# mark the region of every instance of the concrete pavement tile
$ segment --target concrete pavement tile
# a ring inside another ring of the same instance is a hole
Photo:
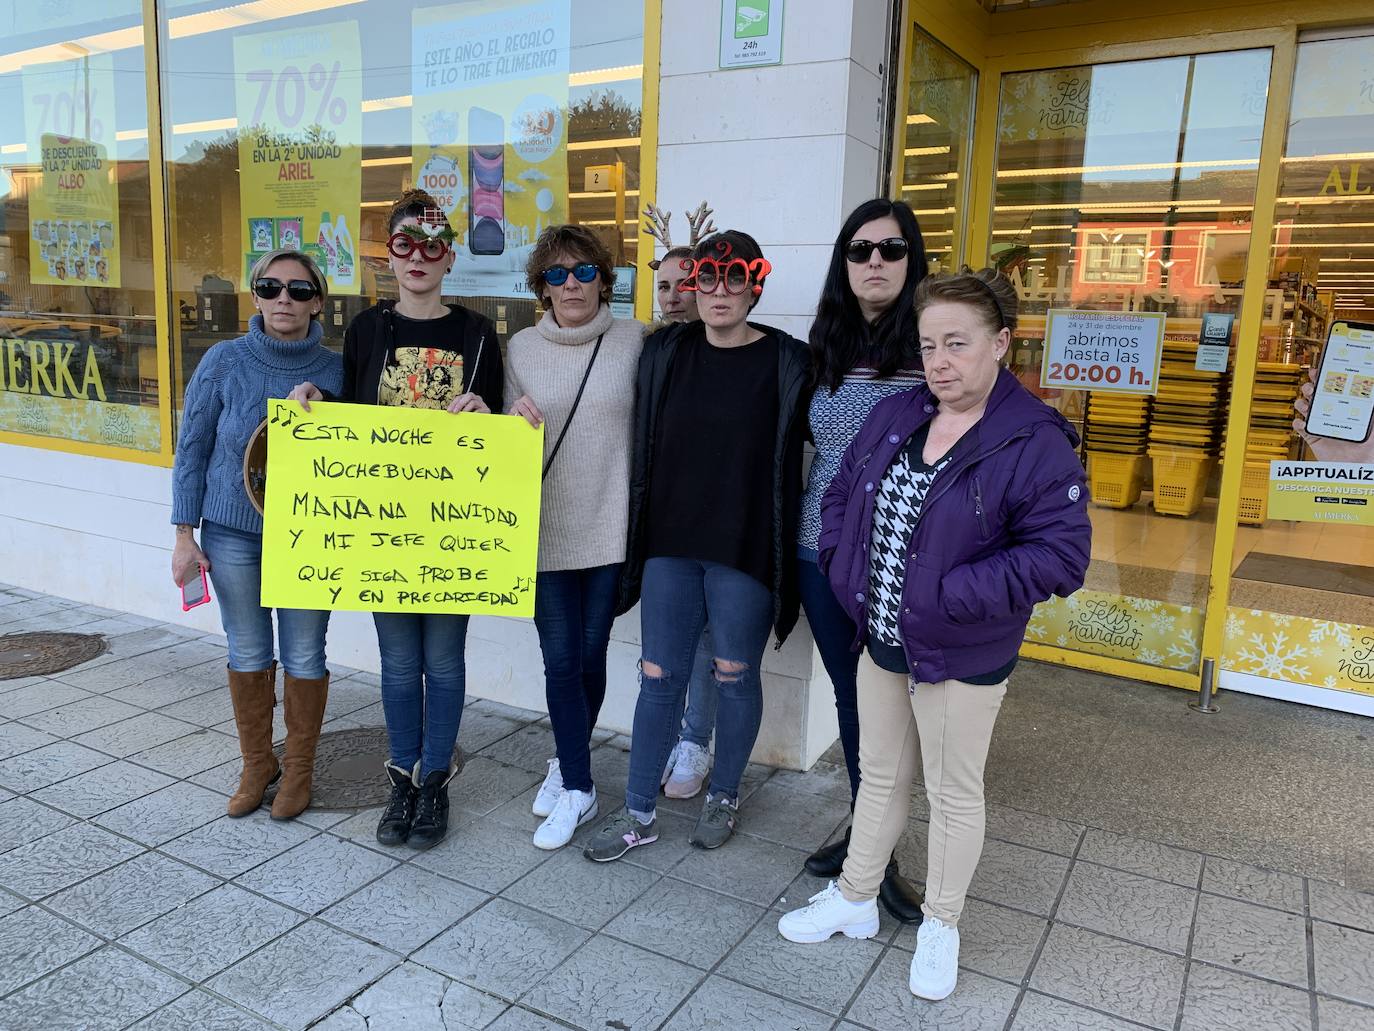
[[[122,937],[119,943],[150,960],[160,964],[193,981],[201,982],[253,952],[301,922],[302,916],[284,907],[231,885],[220,886],[185,903]]]
[[[789,885],[803,866],[806,852],[743,835],[737,835],[720,848],[709,850],[689,848],[682,860],[669,871],[672,877],[736,897],[758,905],[770,906]],[[661,847],[655,844],[647,847],[646,851]]]
[[[90,692],[51,679],[24,688],[0,694],[0,717],[11,719],[20,719],[92,697]]]
[[[588,1027],[615,1026],[635,1028],[659,1026],[701,981],[702,973],[681,963],[599,935],[585,944],[549,976],[535,986],[522,1001],[532,1008],[577,1025]]]
[[[1078,863],[1074,867],[1055,916],[1056,920],[1180,954],[1186,951],[1198,891],[1088,863]]]
[[[319,918],[362,938],[403,954],[409,954],[455,923],[490,897],[485,894],[409,863],[397,867],[321,913]]]
[[[23,985],[100,947],[100,939],[35,906],[30,906],[0,918],[0,996],[13,992]]]
[[[9,1031],[53,1031],[52,1014],[62,1013],[63,1027],[92,1031],[118,1031],[189,990],[188,985],[115,948],[108,946],[0,1000],[0,1026]]]
[[[714,975],[698,987],[664,1027],[664,1031],[740,1031],[745,1028],[755,1031],[795,1031],[799,1029],[830,1028],[830,1016]]]
[[[486,749],[529,724],[519,720],[475,710],[470,706],[465,709],[461,723],[459,740],[463,749],[469,753],[486,754]],[[543,775],[543,766],[532,771]],[[553,756],[552,751],[545,756],[545,760]],[[508,758],[499,761],[511,762]],[[352,717],[358,718],[357,712]]]
[[[987,806],[986,823],[986,837],[1069,856],[1073,854],[1084,831],[1081,825],[992,803]]]
[[[1313,932],[1316,975],[1316,987],[1317,991],[1369,1006],[1374,1006],[1374,977],[1370,976],[1374,968],[1374,934],[1327,923],[1313,921]]]
[[[1203,891],[1301,914],[1304,904],[1302,878],[1292,874],[1283,873],[1225,859],[1207,856],[1203,877]]]
[[[1054,925],[1030,979],[1030,987],[1080,1004],[1158,1028],[1173,1028],[1183,987],[1184,959],[1063,925]]]
[[[90,664],[58,675],[62,683],[105,694],[130,685],[146,682],[170,673],[198,666],[217,659],[223,662],[224,648],[202,639],[187,639],[176,632],[159,627],[149,631],[123,635],[116,642],[139,638],[143,633],[164,634],[164,646],[101,664]]]
[[[472,722],[483,721],[487,724],[471,728],[476,732],[471,740],[468,736],[469,720],[466,712],[460,734],[465,748],[476,751],[475,740],[486,737],[488,742],[481,747],[481,755],[488,759],[538,774],[541,780],[547,771],[547,760],[555,756],[556,752],[553,734],[549,724],[542,722],[523,724],[505,718],[475,712]]]
[[[473,812],[485,814],[510,800],[543,779],[542,775],[479,756],[471,756],[466,759],[463,769],[450,785],[451,803]]]
[[[351,1002],[349,1008],[364,1018],[370,1027],[404,1029],[408,1031],[460,1031],[484,1028],[508,1007],[506,1002],[412,963],[406,963],[392,970]]]
[[[133,1025],[129,1031],[231,1031],[271,1031],[270,1026],[249,1013],[199,990],[190,992]]]
[[[883,953],[883,947],[875,941],[851,939],[839,936],[817,944],[799,945],[783,939],[777,929],[776,921],[766,918],[751,930],[720,964],[716,973],[839,1017]],[[909,956],[901,961],[909,964]]]
[[[296,846],[241,876],[236,883],[274,899],[285,905],[309,913],[317,913],[397,866],[397,861],[373,851],[328,835],[321,835]]]
[[[548,860],[550,853],[535,848],[529,839],[513,834],[511,830],[483,818],[469,818],[450,828],[445,840],[411,860],[418,866],[453,878],[490,894],[499,893],[532,869]]]
[[[84,733],[75,739],[77,743],[120,758],[126,758],[134,754],[182,737],[198,729],[190,724],[155,713],[143,714]]]
[[[32,900],[37,900],[99,873],[142,852],[142,847],[87,824],[77,824],[60,830],[0,855],[0,884],[16,893]]]
[[[157,708],[158,714],[186,722],[200,728],[211,728],[234,719],[232,696],[228,690],[221,687],[217,689],[203,690],[189,697],[182,698]]]
[[[1322,881],[1309,881],[1311,914],[1314,919],[1347,926],[1361,930],[1374,932],[1374,894],[1355,891]]]
[[[968,971],[960,971],[957,990],[943,1002],[934,1003],[916,998],[908,988],[910,957],[904,952],[893,951],[886,954],[873,975],[846,1014],[850,1020],[878,1029],[896,1028],[949,1031],[976,1031],[1004,1026],[1017,996],[1017,988]]]
[[[1204,894],[1199,902],[1192,952],[1194,958],[1302,987],[1307,987],[1306,931],[1303,918],[1238,901]]]
[[[1027,992],[1018,1008],[1011,1031],[1138,1031],[1140,1025],[1131,1023],[1034,992]]]
[[[1195,963],[1190,967],[1180,1031],[1312,1031],[1310,998],[1306,992]]]
[[[550,973],[589,938],[588,933],[576,926],[508,901],[498,898],[465,918],[411,957],[416,962],[504,999],[515,1000]]]
[[[970,898],[966,902],[959,921],[960,939],[960,965],[969,970],[1007,981],[1019,982],[1026,977],[1049,921],[1016,910]],[[893,944],[909,952],[914,952],[918,925],[902,925]]]
[[[131,685],[110,691],[103,696],[149,709],[155,709],[199,697],[204,694],[214,692],[227,694],[227,675],[224,661],[216,659],[203,664],[160,676],[148,681]]]
[[[544,1017],[519,1007],[512,1007],[488,1027],[488,1031],[565,1031],[567,1025],[554,1022]]]
[[[1088,829],[1077,858],[1144,876],[1153,877],[1189,887],[1196,887],[1202,866],[1202,854],[1096,829]]]
[[[663,878],[628,906],[604,928],[603,933],[705,970],[711,969],[754,925],[764,912],[764,908],[669,878]]]
[[[84,819],[88,819],[174,783],[173,779],[161,773],[123,761],[116,761],[81,774],[65,779],[34,792],[32,797]]]
[[[1353,1005],[1349,1003],[1318,996],[1318,1018],[1321,1031],[1374,1031],[1374,1009]]]
[[[1046,916],[1051,913],[1071,863],[1066,857],[990,839],[986,844],[968,892],[973,896]],[[916,865],[907,869],[921,869]]]
[[[16,722],[11,722],[0,726],[0,760],[7,759],[57,741],[56,737]]]
[[[155,769],[174,777],[190,778],[230,761],[242,759],[237,737],[210,730],[194,730],[186,735],[132,755],[130,761]]]
[[[108,938],[116,938],[176,908],[219,885],[218,879],[157,853],[147,852],[49,897],[45,902],[46,906]]]
[[[847,826],[849,817],[849,800],[831,799],[799,792],[770,781],[758,789],[741,808],[738,831],[776,843],[793,846],[813,841],[820,843],[826,841],[842,825]]]
[[[849,803],[851,795],[847,769],[843,763],[835,763],[820,759],[808,771],[776,770],[770,783],[784,788],[838,800]]]
[[[87,695],[70,702],[24,717],[24,722],[28,725],[64,738],[70,738],[91,730],[138,715],[143,709],[99,695]]]
[[[30,792],[105,765],[113,761],[109,755],[84,747],[73,742],[59,741],[0,761],[0,784],[17,792]]]
[[[319,832],[293,821],[273,821],[263,813],[257,813],[238,819],[224,817],[171,841],[162,847],[162,852],[225,878],[233,878],[270,859]]]
[[[225,812],[224,796],[193,784],[178,781],[94,818],[94,822],[111,831],[152,846],[158,846],[221,817]]]
[[[71,817],[30,799],[16,796],[0,802],[0,852],[8,851],[70,825],[73,821]]]
[[[506,898],[594,931],[602,927],[634,901],[659,879],[659,874],[627,864],[602,864],[589,862],[576,847],[565,847],[502,892]]]

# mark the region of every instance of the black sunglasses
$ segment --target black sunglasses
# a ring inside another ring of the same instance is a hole
[[[875,247],[884,262],[896,262],[906,257],[909,251],[908,242],[903,238],[897,237],[875,242],[858,239],[851,240],[844,248],[847,260],[852,263],[868,262]]]
[[[306,302],[318,296],[319,291],[314,284],[306,280],[292,280],[285,284],[274,278],[259,278],[253,285],[253,292],[260,298],[268,300],[276,299],[284,288],[291,300],[299,302]]]

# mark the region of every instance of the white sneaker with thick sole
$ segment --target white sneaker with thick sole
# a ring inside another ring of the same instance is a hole
[[[591,792],[565,790],[561,793],[550,814],[536,831],[533,837],[533,844],[540,849],[551,850],[560,848],[569,842],[577,828],[595,818],[600,810],[594,786]]]
[[[874,937],[879,929],[879,916],[876,899],[871,899],[857,903],[851,902],[845,898],[836,882],[830,881],[826,888],[809,899],[810,905],[783,915],[778,922],[779,933],[787,940],[798,943],[818,943],[828,939],[838,932],[850,938],[867,939]]]
[[[938,1002],[948,997],[956,987],[960,938],[958,929],[931,916],[925,916],[917,931],[917,947],[910,966],[909,988],[916,997]]]
[[[711,763],[709,750],[684,739],[678,746],[672,771],[664,786],[664,793],[666,797],[678,799],[689,799],[695,797],[701,790]]]
[[[548,761],[548,772],[532,804],[532,814],[542,818],[550,815],[564,789],[559,762],[556,757]]]

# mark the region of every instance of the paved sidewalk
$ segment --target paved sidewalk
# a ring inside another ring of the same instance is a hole
[[[845,825],[848,784],[833,752],[806,774],[750,766],[743,791],[743,833],[713,854],[685,845],[700,801],[662,803],[663,840],[604,867],[587,863],[576,847],[549,854],[532,848],[530,802],[554,745],[545,719],[487,701],[468,704],[460,738],[468,763],[454,785],[455,825],[447,841],[428,853],[381,849],[373,838],[377,812],[309,812],[291,824],[222,815],[239,766],[220,640],[148,620],[0,586],[0,633],[63,629],[108,635],[109,653],[51,678],[0,681],[0,1029],[11,1031],[321,1028],[330,1031],[536,1031],[549,1028],[768,1031],[772,1029],[1130,1029],[1369,1031],[1374,1028],[1374,896],[1332,882],[1362,885],[1374,864],[1369,721],[1230,696],[1221,723],[1197,723],[1179,693],[1025,664],[1015,677],[989,767],[989,840],[964,918],[960,987],[945,1004],[918,1003],[905,988],[914,933],[884,918],[878,939],[795,946],[778,938],[775,919],[824,885],[801,873],[804,854]],[[381,724],[376,676],[336,669],[325,729]],[[604,812],[621,803],[628,741],[602,732],[592,760]],[[924,868],[923,798],[898,856],[913,876]]]

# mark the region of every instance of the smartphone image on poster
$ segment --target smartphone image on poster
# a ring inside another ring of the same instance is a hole
[[[1333,324],[1322,352],[1307,422],[1308,433],[1318,436],[1357,443],[1367,442],[1374,427],[1374,324],[1338,321]]]
[[[468,248],[472,255],[497,255],[503,253],[505,241],[504,210],[504,121],[499,115],[474,106],[468,114],[469,208]]]

